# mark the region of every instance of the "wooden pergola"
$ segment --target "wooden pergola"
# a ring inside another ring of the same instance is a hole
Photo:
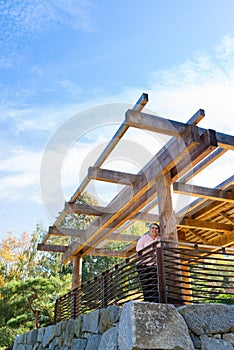
[[[134,107],[126,112],[125,119],[94,165],[88,169],[87,175],[69,201],[65,203],[64,209],[39,245],[38,250],[63,253],[63,263],[73,262],[73,288],[79,286],[81,274],[81,258],[87,255],[117,257],[126,258],[134,253],[138,236],[122,233],[136,221],[159,222],[161,229],[161,237],[163,241],[177,242],[181,247],[185,243],[201,244],[212,246],[214,251],[218,247],[234,247],[234,175],[214,188],[205,187],[188,184],[191,179],[228,151],[234,150],[234,137],[211,129],[200,128],[198,124],[205,115],[204,110],[200,109],[185,123],[162,118],[158,116],[141,112],[148,101],[148,95],[144,93]],[[102,166],[129,128],[137,128],[169,136],[171,137],[165,144],[142,168],[137,174],[110,170]],[[110,183],[122,184],[123,188],[119,192],[106,207],[83,204],[79,204],[77,200],[82,192],[86,190],[90,180]],[[85,230],[81,230],[62,227],[61,223],[68,213],[91,215],[95,217]],[[173,193],[199,197],[185,207],[175,212],[172,199]],[[67,246],[50,244],[49,240],[51,236],[73,237],[72,243]],[[104,247],[111,242],[125,242],[129,243],[121,250],[111,250]],[[157,215],[150,212],[157,207]]]

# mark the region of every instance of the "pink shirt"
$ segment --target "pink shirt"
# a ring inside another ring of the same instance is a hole
[[[141,250],[147,246],[155,242],[159,242],[160,241],[160,237],[159,235],[154,239],[152,239],[150,235],[148,233],[148,232],[145,234],[139,239],[137,243],[136,250],[137,252]]]

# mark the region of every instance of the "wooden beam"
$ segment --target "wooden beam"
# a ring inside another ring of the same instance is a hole
[[[82,214],[87,215],[100,216],[105,213],[108,213],[106,207],[99,206],[93,205],[77,203],[67,202],[65,204],[65,212],[68,213]]]
[[[67,247],[67,246],[56,245],[48,244],[39,243],[37,246],[37,250],[40,251],[46,251],[60,253],[64,253],[66,251]]]
[[[222,190],[218,189],[214,189],[206,187],[191,185],[178,182],[173,183],[173,189],[175,193],[190,195],[198,197],[207,199],[233,203],[234,201],[234,192],[230,191]]]
[[[168,119],[166,119],[153,115],[131,110],[127,110],[125,117],[125,121],[128,126],[136,127],[142,129],[156,132],[172,136],[177,136],[183,132],[186,128],[186,124]],[[228,150],[234,150],[234,136],[214,131],[216,134],[217,143],[218,147]],[[200,135],[201,135],[207,130],[203,128],[199,128]]]
[[[93,167],[89,167],[88,171],[88,175],[89,179],[108,182],[121,184],[126,185],[130,185],[134,182],[139,178],[139,175],[116,171],[105,169],[101,169]]]
[[[221,148],[228,150],[234,150],[234,136],[226,134],[220,133],[221,132],[216,132],[216,134],[218,145]]]
[[[193,215],[199,215],[198,212],[200,213],[200,211],[202,216],[204,212],[204,209],[206,213],[207,211],[207,206],[217,206],[217,203],[213,203],[213,201],[211,201],[207,202],[207,200],[199,198],[194,201],[180,210],[175,214],[179,217],[184,216],[185,214],[190,216]],[[215,189],[220,189],[225,190],[223,189],[230,190],[231,190],[234,182],[234,175],[230,177],[223,182],[216,186]]]
[[[125,123],[129,126],[134,127],[159,133],[171,136],[175,136],[177,137],[182,133],[183,133],[188,126],[188,125],[183,123],[163,118],[153,115],[131,110],[128,110],[125,115]]]
[[[58,227],[54,226],[50,226],[49,229],[49,233],[50,235],[61,236],[66,236],[78,238],[79,237],[84,236],[85,232],[85,230],[75,229],[67,228],[60,226]]]
[[[197,125],[205,116],[205,111],[203,109],[199,109],[187,122],[186,124],[190,124]]]
[[[134,106],[133,109],[137,111],[141,111],[148,102],[148,95],[147,93],[143,93],[139,99]]]
[[[204,221],[192,219],[185,218],[178,222],[177,220],[177,225],[180,227],[186,227],[190,228],[190,227],[208,230],[211,231],[232,231],[233,229],[233,225],[229,224],[225,224],[216,222]]]

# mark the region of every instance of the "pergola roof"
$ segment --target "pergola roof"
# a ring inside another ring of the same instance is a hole
[[[148,100],[147,94],[143,94],[135,106],[126,112],[124,121],[94,165],[89,168],[87,175],[64,208],[44,239],[38,246],[39,250],[59,252],[63,253],[63,263],[69,262],[73,256],[98,255],[120,257],[126,257],[133,254],[138,236],[121,233],[135,221],[160,222],[160,216],[164,215],[161,202],[159,212],[151,213],[157,208],[159,195],[163,189],[162,177],[169,177],[173,193],[198,197],[199,198],[175,213],[179,244],[188,243],[211,245],[215,247],[234,247],[234,175],[214,188],[203,187],[187,183],[196,175],[203,172],[209,165],[218,160],[223,154],[234,150],[234,136],[221,133],[213,130],[201,128],[196,125],[205,115],[204,110],[200,110],[185,123],[175,121],[162,118],[155,115],[143,113],[142,110]],[[102,166],[129,128],[136,128],[169,136],[171,137],[163,146],[142,168],[137,174],[110,170]],[[90,181],[101,181],[122,184],[122,188],[106,207],[80,204],[76,202],[79,196],[86,189]],[[94,219],[85,230],[78,230],[62,227],[61,223],[67,214],[71,213],[93,215]],[[55,235],[73,237],[73,241],[69,246],[53,245],[48,243],[50,237]],[[123,250],[117,251],[105,249],[105,244],[115,241],[129,243]],[[167,199],[164,199],[164,207],[167,212]]]

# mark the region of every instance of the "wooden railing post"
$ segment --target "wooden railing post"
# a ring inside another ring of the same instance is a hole
[[[107,306],[107,294],[108,296],[107,289],[107,275],[109,271],[108,270],[102,273],[102,308],[106,308]]]
[[[54,324],[55,324],[60,321],[58,318],[59,315],[60,317],[61,312],[58,312],[58,305],[60,302],[59,303],[58,298],[55,303],[54,312]]]
[[[159,299],[159,303],[167,303],[167,299],[166,282],[165,269],[164,262],[164,258],[163,247],[156,247],[156,257],[157,263],[158,281],[158,285]]]
[[[77,293],[77,289],[74,289],[71,294],[71,299],[72,297],[71,304],[71,317],[72,319],[76,319],[77,315],[76,313],[77,303],[77,297],[76,299]]]

